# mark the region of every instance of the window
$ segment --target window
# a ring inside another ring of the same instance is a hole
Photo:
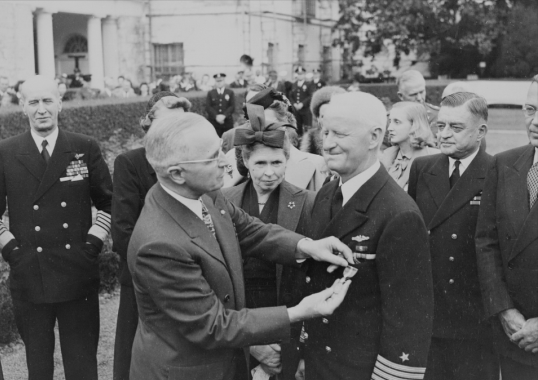
[[[165,76],[178,75],[184,72],[184,58],[183,43],[174,43],[172,44],[153,44],[154,48],[155,66],[154,71],[156,76]]]
[[[298,47],[297,55],[298,65],[303,66],[304,66],[305,60],[305,50],[304,45],[299,44]]]
[[[268,61],[268,65],[270,70],[275,68],[275,55],[274,44],[272,43],[268,43],[267,56]]]
[[[64,47],[64,49],[63,53],[88,53],[87,40],[84,36],[78,34],[75,34],[68,39]]]
[[[316,16],[316,0],[304,0],[306,9],[306,14],[307,18],[315,18]]]

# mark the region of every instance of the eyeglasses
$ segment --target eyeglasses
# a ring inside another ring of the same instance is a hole
[[[524,111],[525,116],[529,117],[533,117],[536,113],[537,110],[536,107],[529,105],[523,105],[522,107],[523,113]]]
[[[222,150],[223,141],[224,140],[220,139],[220,143],[219,150],[218,154],[216,158],[197,160],[183,161],[175,163],[174,165],[184,164],[199,163],[204,163],[216,161],[223,159],[224,153]]]

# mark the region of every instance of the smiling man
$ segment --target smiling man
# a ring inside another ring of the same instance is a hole
[[[538,378],[538,204],[538,122],[538,76],[534,76],[523,109],[530,144],[501,153],[494,157],[494,162],[487,175],[478,222],[476,241],[479,274],[486,314],[494,323],[494,339],[500,355],[502,380],[529,380]]]
[[[54,327],[57,321],[66,380],[97,379],[97,347],[99,336],[99,306],[98,297],[99,279],[98,256],[109,231],[112,188],[111,178],[96,141],[88,136],[63,131],[58,128],[58,118],[62,104],[56,83],[51,79],[41,76],[35,76],[28,79],[21,87],[23,113],[29,118],[30,131],[0,142],[0,216],[6,209],[6,197],[9,210],[9,232],[4,224],[0,224],[0,245],[4,259],[9,263],[11,269],[10,284],[17,327],[25,345],[29,379],[53,380],[54,358],[53,357],[55,341]],[[97,219],[92,226],[92,203],[97,209]]]

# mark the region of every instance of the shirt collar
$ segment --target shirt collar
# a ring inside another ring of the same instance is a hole
[[[202,213],[202,208],[201,199],[192,199],[184,197],[169,189],[161,183],[161,186],[165,192],[166,192],[175,199],[181,203],[190,210],[198,217],[203,220]]]
[[[537,163],[538,163],[538,146],[536,149],[535,147],[535,151],[533,165]]]
[[[42,152],[42,144],[43,140],[47,140],[47,152],[48,150],[50,156],[52,156],[59,132],[59,128],[57,126],[54,131],[45,138],[44,138],[39,135],[33,129],[29,130],[31,131],[31,135],[40,153]]]
[[[340,178],[340,184],[342,192],[343,200],[343,204],[344,206],[354,194],[371,178],[372,178],[379,169],[381,165],[379,160],[375,160],[377,161],[371,166],[369,168],[358,174],[344,183],[343,184]]]
[[[459,159],[460,163],[459,169],[460,173],[460,177],[461,176],[471,163],[478,153],[480,149],[480,145],[477,150],[473,153],[467,157],[462,159]],[[453,158],[449,157],[449,178],[451,175],[455,168],[454,163],[458,160]]]

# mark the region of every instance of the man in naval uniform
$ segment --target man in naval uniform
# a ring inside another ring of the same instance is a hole
[[[368,93],[354,92],[333,95],[324,115],[322,130],[324,156],[330,169],[339,174],[340,179],[329,182],[318,193],[307,230],[312,238],[336,236],[353,250],[357,269],[347,297],[333,316],[305,321],[305,375],[308,380],[351,379],[357,380],[420,379],[424,377],[432,329],[433,307],[433,291],[428,236],[420,211],[411,198],[402,190],[381,165],[377,157],[386,127],[386,111],[381,101]],[[327,264],[308,263],[305,294],[313,293],[330,285],[342,272],[327,273]]]
[[[326,82],[321,79],[321,71],[319,68],[315,68],[312,72],[313,74],[313,78],[311,83],[312,91],[313,92],[314,92],[326,86]]]
[[[216,88],[209,91],[206,100],[206,111],[208,115],[207,118],[214,127],[219,137],[221,137],[224,132],[233,128],[233,115],[235,108],[235,98],[234,93],[232,90],[225,88],[225,79],[226,75],[222,73],[214,74]]]
[[[53,80],[43,76],[35,76],[28,79],[21,88],[23,111],[29,120],[30,130],[0,142],[0,215],[9,207],[9,230],[0,222],[0,246],[4,259],[10,264],[10,284],[16,323],[25,346],[29,380],[52,380],[54,369],[55,325],[57,322],[66,380],[97,380],[97,348],[99,336],[99,275],[98,256],[110,229],[110,215],[112,192],[111,177],[96,140],[87,136],[58,129],[58,116],[61,106],[57,85]],[[92,203],[97,210],[96,220],[92,225]]]
[[[294,70],[297,76],[297,80],[293,84],[288,97],[296,110],[296,117],[298,133],[301,137],[305,130],[305,127],[310,125],[310,109],[309,111],[310,102],[313,92],[311,87],[305,77],[306,71],[304,67],[299,66]]]

